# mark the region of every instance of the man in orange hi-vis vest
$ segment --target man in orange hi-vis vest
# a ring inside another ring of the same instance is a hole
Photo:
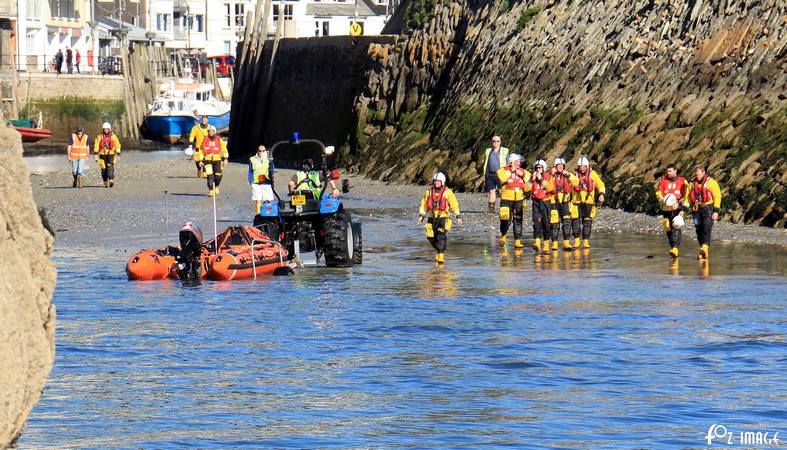
[[[67,155],[68,159],[71,163],[73,180],[72,188],[83,188],[84,184],[85,168],[87,159],[89,156],[89,150],[88,137],[82,126],[78,126],[75,131],[70,135],[68,144]]]
[[[226,144],[221,137],[217,135],[215,126],[210,126],[208,134],[202,141],[200,149],[195,153],[194,158],[200,165],[207,176],[207,184],[210,197],[219,194],[219,188],[222,178],[223,169],[227,161],[229,156]]]

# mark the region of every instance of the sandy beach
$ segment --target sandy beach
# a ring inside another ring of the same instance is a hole
[[[65,159],[60,167],[38,167],[34,158],[28,158],[33,194],[38,205],[45,209],[47,219],[55,232],[58,246],[108,245],[122,250],[126,243],[149,243],[151,239],[168,233],[175,240],[178,226],[188,219],[197,222],[208,235],[212,228],[212,199],[207,196],[206,181],[197,178],[194,164],[177,151],[161,152],[154,158],[143,152],[124,153],[116,169],[116,187],[104,189],[95,163],[91,159],[87,176],[88,186],[81,190],[71,188],[71,175]],[[352,189],[345,197],[347,206],[356,209],[368,217],[382,212],[413,216],[414,223],[420,198],[424,190],[424,186],[387,184],[358,176],[348,176]],[[234,223],[250,223],[254,210],[247,179],[247,165],[231,162],[226,169],[217,201],[218,228]],[[594,225],[594,231],[628,233],[661,234],[660,220],[656,217],[602,207]],[[787,234],[784,230],[719,222],[714,229],[713,240],[787,247]],[[486,213],[485,195],[478,193],[459,193],[459,198],[465,221],[461,233],[495,233],[498,225],[497,217]],[[294,173],[290,170],[278,170],[276,177],[277,190],[284,196],[287,179]],[[694,240],[693,228],[689,220],[683,236]],[[526,236],[531,228],[528,211],[525,218]]]

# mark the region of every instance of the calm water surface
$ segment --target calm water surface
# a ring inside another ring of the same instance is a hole
[[[123,269],[128,253],[105,250],[57,248],[59,277],[55,300],[58,310],[57,360],[49,381],[18,446],[22,448],[83,447],[459,447],[704,447],[707,429],[714,422],[732,428],[761,426],[787,434],[786,394],[787,342],[785,251],[767,248],[720,245],[715,248],[709,271],[692,258],[695,244],[687,241],[679,268],[667,263],[663,238],[600,234],[591,253],[535,258],[531,253],[502,255],[493,243],[494,235],[456,232],[449,243],[448,266],[435,270],[431,253],[412,222],[393,212],[365,221],[366,259],[364,266],[347,270],[311,269],[291,278],[187,286],[177,282],[127,283]]]

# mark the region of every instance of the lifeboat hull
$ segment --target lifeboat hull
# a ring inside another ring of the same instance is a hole
[[[161,280],[169,278],[177,278],[176,267],[176,261],[174,256],[162,255],[160,250],[143,250],[132,256],[127,263],[126,272],[129,280],[137,280],[141,281],[154,280]]]
[[[247,247],[242,250],[231,250],[222,252],[210,258],[207,277],[212,280],[228,281],[233,280],[250,280],[261,276],[272,275],[277,268],[287,267],[287,253],[278,243],[277,246],[269,245],[259,245],[254,247],[254,263],[252,263],[252,253]]]

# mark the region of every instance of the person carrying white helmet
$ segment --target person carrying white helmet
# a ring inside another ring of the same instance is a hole
[[[662,214],[662,222],[670,247],[669,253],[670,257],[674,259],[678,258],[682,232],[683,212],[680,206],[680,202],[689,195],[690,186],[686,181],[684,177],[678,175],[678,171],[675,164],[669,164],[666,169],[666,172],[656,188],[655,194],[660,206]]]
[[[525,207],[524,203],[525,193],[530,190],[529,178],[530,174],[527,170],[521,167],[522,157],[514,153],[509,155],[507,165],[498,169],[497,174],[501,187],[499,219],[501,236],[499,241],[501,246],[506,246],[507,232],[513,220],[514,245],[515,249],[520,249],[524,246],[521,241],[522,227]]]
[[[94,149],[95,159],[98,163],[101,170],[101,175],[105,187],[110,188],[114,186],[115,168],[115,164],[120,157],[121,149],[121,145],[117,136],[113,133],[109,121],[102,124],[102,132],[96,138],[94,142]]]
[[[444,253],[447,245],[447,233],[452,229],[451,212],[455,215],[458,226],[463,224],[457,198],[451,189],[446,186],[446,177],[441,171],[432,176],[432,185],[426,191],[420,203],[418,223],[422,224],[426,217],[425,233],[428,240],[437,252],[435,259],[437,264],[441,265],[445,263]]]
[[[539,159],[534,165],[534,171],[530,180],[532,188],[531,189],[533,229],[534,240],[533,247],[536,252],[548,253],[550,249],[551,229],[550,231],[551,211],[551,202],[552,192],[554,188],[550,173],[546,171],[547,165],[543,159]],[[543,241],[543,249],[541,246]]]
[[[209,129],[208,116],[202,115],[199,123],[198,123],[193,126],[190,132],[189,137],[190,148],[200,150],[203,139],[208,135]],[[200,178],[204,177],[203,169],[199,161],[194,160],[197,167],[197,177]]]
[[[223,169],[227,161],[229,156],[226,144],[222,138],[216,134],[216,130],[215,126],[209,126],[208,131],[208,135],[203,138],[200,148],[194,155],[194,159],[204,171],[204,173],[207,177],[207,184],[209,192],[209,197],[219,194],[219,186],[222,180]]]
[[[484,191],[488,193],[488,211],[494,214],[496,198],[496,192],[501,186],[497,176],[497,172],[500,168],[505,166],[507,162],[509,153],[509,149],[501,146],[501,138],[498,134],[491,138],[491,146],[485,149],[485,155],[483,172],[484,176]]]
[[[571,218],[576,216],[576,209],[571,202],[571,174],[567,169],[565,160],[561,157],[556,157],[552,168],[550,171],[553,183],[553,189],[551,201],[550,223],[552,242],[552,251],[558,250],[561,225],[563,230],[563,247],[564,251],[573,251],[573,246],[571,245],[572,229]]]
[[[572,202],[576,207],[578,211],[578,215],[577,219],[572,219],[572,225],[574,238],[574,247],[579,249],[580,243],[580,236],[582,239],[582,247],[586,249],[590,249],[590,238],[592,230],[592,223],[596,215],[596,203],[599,207],[604,203],[605,186],[598,174],[590,168],[590,163],[587,157],[583,155],[579,159],[577,173],[572,179]]]

